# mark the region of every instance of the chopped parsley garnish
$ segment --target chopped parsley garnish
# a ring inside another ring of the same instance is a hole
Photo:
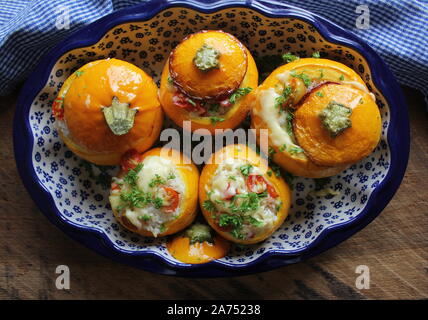
[[[214,125],[218,123],[218,122],[222,122],[226,120],[225,119],[220,117],[218,117],[212,116],[214,117],[210,117],[211,123]]]
[[[162,233],[166,230],[166,227],[164,223],[160,226],[159,230],[161,234]]]
[[[282,59],[287,63],[289,63],[293,61],[299,60],[301,58],[298,56],[294,55],[290,53],[287,53],[282,55]]]
[[[79,77],[84,74],[84,71],[76,71],[75,73],[77,77]]]
[[[286,150],[286,144],[285,144],[283,145],[279,148],[279,151],[282,152]]]
[[[151,216],[150,216],[146,214],[142,215],[137,218],[140,220],[147,221],[151,219]]]
[[[277,108],[283,105],[289,98],[292,93],[292,89],[291,86],[285,86],[280,96],[275,99],[275,107]]]
[[[245,237],[245,235],[241,233],[241,228],[236,228],[234,229],[230,232],[232,236],[238,239],[244,239]]]
[[[297,146],[294,146],[289,149],[289,153],[293,155],[294,154],[302,153],[303,151],[303,149]]]
[[[247,164],[240,167],[241,174],[242,173],[245,177],[249,177],[248,176],[251,172],[253,166],[251,164]]]
[[[209,200],[205,200],[202,206],[204,209],[210,212],[216,212],[217,210],[213,202]]]
[[[311,80],[308,75],[303,72],[299,74],[298,74],[294,71],[293,70],[290,74],[291,76],[302,80],[305,86],[308,87],[312,84]]]
[[[233,213],[245,213],[250,211],[254,211],[258,209],[260,205],[260,202],[258,194],[253,192],[248,192],[250,193],[242,194],[236,194],[233,198],[233,200],[229,208]],[[237,202],[237,199],[241,199],[241,200],[238,206]]]
[[[316,91],[316,95],[319,97],[324,97],[324,94],[322,92],[318,91],[317,93]]]
[[[153,202],[153,204],[156,209],[160,209],[163,205],[163,201],[162,198],[158,197],[157,197],[155,198],[154,198],[152,202]]]
[[[232,175],[227,177],[231,180],[236,181],[236,177]]]
[[[259,227],[263,226],[263,222],[258,220],[251,216],[248,216],[248,219],[249,223],[257,227]]]
[[[325,76],[324,75],[323,69],[318,70],[320,71],[320,74],[319,79],[321,79]]]
[[[131,207],[141,208],[148,204],[152,203],[152,194],[150,193],[146,193],[140,190],[136,187],[134,187],[128,192],[122,192],[120,195],[120,199],[126,204]]]
[[[319,51],[315,51],[312,55],[313,58],[320,58],[320,52]]]
[[[167,79],[168,84],[173,84],[173,80],[169,75]]]
[[[131,186],[135,186],[137,182],[138,178],[138,174],[141,170],[143,168],[143,164],[141,163],[139,163],[134,169],[130,169],[126,175],[125,174],[124,181],[127,183]]]
[[[229,98],[229,102],[233,104],[239,99],[244,96],[251,92],[252,90],[252,88],[250,87],[245,87],[243,88],[238,88]]]
[[[149,186],[151,188],[152,188],[158,185],[162,185],[166,183],[165,181],[160,175],[156,174],[155,173],[155,177],[150,181]]]
[[[195,103],[192,99],[188,98],[186,99],[188,103],[189,102],[192,106],[196,107],[196,101]]]
[[[292,122],[294,118],[294,114],[291,109],[289,109],[287,110],[286,119],[286,128],[287,134],[291,137],[295,136],[294,135],[293,130],[293,122]]]
[[[226,227],[230,225],[237,227],[242,226],[243,221],[241,216],[237,215],[231,215],[224,213],[222,214],[220,214],[218,223],[220,227]]]
[[[172,180],[176,178],[175,174],[173,173],[169,173],[168,178],[167,176],[167,180]]]
[[[344,79],[344,75],[342,74],[339,78],[339,80],[343,81]]]

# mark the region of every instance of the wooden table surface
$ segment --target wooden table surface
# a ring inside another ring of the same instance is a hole
[[[4,97],[0,101],[0,299],[189,299],[196,298],[219,299],[411,299],[428,298],[428,188],[428,119],[422,95],[415,90],[403,88],[408,101],[411,127],[411,152],[408,168],[402,184],[394,198],[378,218],[361,231],[346,241],[326,252],[305,262],[258,274],[239,277],[215,279],[190,279],[157,275],[119,264],[101,256],[69,238],[53,225],[43,216],[27,193],[18,175],[13,152],[12,133],[12,123],[17,93]],[[70,290],[57,290],[55,284],[57,265],[67,265],[70,269]],[[358,290],[355,285],[357,275],[355,271],[358,265],[367,265],[370,271],[370,289]]]

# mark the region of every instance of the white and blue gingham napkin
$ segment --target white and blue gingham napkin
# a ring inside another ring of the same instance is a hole
[[[286,4],[298,6],[318,14],[355,33],[375,49],[382,57],[390,67],[397,78],[401,83],[421,90],[428,101],[428,2],[420,0],[345,0],[334,1],[328,0],[288,0]],[[136,0],[74,0],[70,1],[58,0],[0,0],[0,96],[10,93],[19,83],[25,79],[41,57],[51,48],[62,39],[77,29],[114,11],[143,2]],[[361,5],[365,5],[370,9],[369,29],[360,29],[356,27],[356,21],[361,12],[356,8]],[[62,12],[64,6],[66,6],[70,16],[70,28],[58,30],[56,26],[58,14]]]

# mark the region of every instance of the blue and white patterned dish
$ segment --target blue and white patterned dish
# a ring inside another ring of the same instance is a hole
[[[247,5],[244,1],[225,1],[205,3],[201,1],[170,1],[152,1],[111,14],[72,35],[44,57],[25,85],[18,101],[14,124],[15,157],[21,177],[30,194],[41,210],[51,221],[72,237],[98,252],[115,260],[147,270],[165,274],[196,276],[222,276],[258,272],[297,262],[317,254],[341,242],[362,228],[377,216],[390,200],[401,182],[407,163],[409,151],[409,127],[406,107],[399,86],[386,66],[373,50],[352,34],[329,22],[306,11],[280,4],[264,4],[254,1]],[[381,141],[373,154],[333,178],[328,186],[341,193],[331,198],[313,196],[314,179],[298,178],[294,180],[293,205],[286,222],[271,238],[261,244],[235,248],[227,257],[202,265],[189,265],[175,260],[166,250],[164,238],[155,240],[138,236],[122,228],[115,220],[108,204],[108,192],[93,177],[88,167],[63,144],[54,128],[54,120],[50,108],[64,80],[79,67],[92,60],[114,57],[136,64],[157,80],[170,51],[186,35],[202,29],[222,29],[235,35],[249,48],[255,57],[292,51],[304,58],[319,50],[324,57],[342,62],[358,72],[375,95],[381,112],[383,128]]]

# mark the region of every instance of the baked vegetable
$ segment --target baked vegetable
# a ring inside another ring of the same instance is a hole
[[[314,178],[320,178],[334,175],[370,154],[376,146],[380,138],[381,128],[381,122],[380,113],[375,101],[374,95],[370,93],[363,81],[355,71],[340,63],[325,59],[305,58],[295,60],[276,69],[263,83],[256,91],[256,96],[252,111],[252,127],[256,129],[268,129],[270,152],[274,161],[287,171],[295,175]]]
[[[116,219],[126,228],[141,235],[154,237],[163,236],[175,233],[185,228],[192,223],[196,215],[199,173],[196,167],[178,151],[173,152],[169,149],[155,148],[142,155],[136,151],[126,153],[122,161],[122,168],[117,177],[113,178],[109,200]]]
[[[258,74],[256,65],[250,53],[233,35],[220,31],[211,31],[204,30],[186,37],[171,53],[162,73],[160,89],[160,100],[163,108],[168,116],[178,125],[183,127],[183,121],[191,121],[192,130],[204,128],[213,133],[215,129],[235,128],[244,120],[249,111],[252,93],[258,84]]]
[[[236,243],[248,244],[260,242],[269,237],[273,232],[279,228],[287,216],[291,202],[291,193],[289,188],[281,177],[277,177],[253,150],[244,145],[237,144],[224,147],[212,156],[209,162],[202,170],[199,187],[199,201],[204,216],[212,228],[225,238]]]
[[[168,240],[167,244],[167,248],[171,255],[178,260],[186,263],[195,264],[207,263],[207,262],[225,257],[230,247],[230,243],[214,232],[207,224],[195,223],[184,232]]]
[[[162,126],[163,114],[157,95],[157,87],[153,80],[142,70],[130,63],[116,59],[96,60],[85,65],[72,74],[64,83],[53,105],[53,112],[59,134],[70,149],[82,158],[99,165],[118,165],[122,156],[127,150],[132,149],[143,152],[152,146],[158,136]]]

